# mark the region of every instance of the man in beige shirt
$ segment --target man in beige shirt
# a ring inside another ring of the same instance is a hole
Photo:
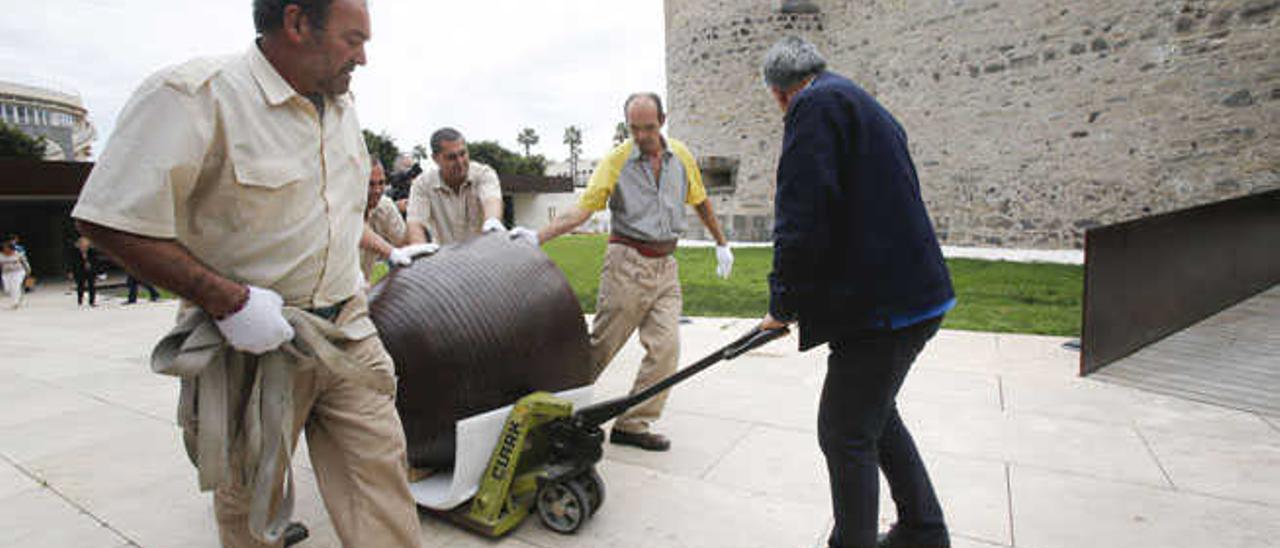
[[[433,161],[437,167],[424,172],[412,183],[407,209],[407,219],[410,242],[415,244],[430,241],[442,245],[458,242],[480,234],[505,229],[500,219],[503,207],[499,177],[492,168],[479,162],[470,162],[465,140],[461,133],[452,128],[443,128],[432,134],[430,141]]]
[[[406,225],[394,201],[385,194],[387,186],[387,178],[382,163],[374,158],[369,182],[365,212],[365,230],[360,242],[360,268],[366,282],[372,283],[372,269],[379,259],[385,259],[394,266],[408,266],[415,254],[434,251],[434,244],[423,244],[404,246],[408,239]]]
[[[254,0],[256,42],[242,55],[190,61],[148,77],[124,107],[113,135],[85,185],[72,215],[81,231],[138,278],[172,290],[183,298],[180,322],[205,314],[229,347],[226,356],[248,363],[283,353],[278,348],[295,336],[282,306],[296,307],[335,324],[349,337],[337,347],[352,363],[392,382],[393,363],[377,337],[360,288],[358,243],[362,235],[369,162],[348,88],[354,67],[365,64],[364,44],[370,37],[369,15],[364,0],[300,3],[283,0]],[[293,402],[291,446],[305,427],[318,486],[338,536],[344,546],[421,546],[420,520],[407,486],[404,433],[391,395],[314,366],[292,369],[291,394],[264,394],[263,400]],[[249,519],[261,509],[249,506],[252,479],[224,473],[215,484],[214,508],[222,545],[232,547],[280,546],[276,531]]]

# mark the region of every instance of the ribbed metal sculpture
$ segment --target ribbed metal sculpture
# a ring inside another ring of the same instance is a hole
[[[509,240],[505,234],[493,234],[442,248],[437,254],[416,260],[411,267],[394,269],[371,293],[370,314],[388,351],[393,356],[398,377],[397,405],[406,433],[411,467],[445,467],[453,463],[455,422],[459,419],[509,404],[534,390],[560,391],[593,383],[586,326],[577,300],[560,269],[541,251]]]

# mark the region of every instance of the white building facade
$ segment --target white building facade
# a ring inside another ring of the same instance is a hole
[[[88,119],[87,109],[78,95],[16,83],[0,81],[0,121],[18,128],[45,143],[45,160],[88,161],[92,154],[92,144],[96,136],[96,130]]]

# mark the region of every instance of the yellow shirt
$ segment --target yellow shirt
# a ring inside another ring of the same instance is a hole
[[[243,55],[214,59],[199,59],[158,72],[143,83],[124,107],[112,136],[89,178],[71,215],[75,218],[143,236],[177,240],[203,262],[229,279],[278,291],[289,306],[318,307],[333,305],[353,296],[360,287],[358,243],[361,236],[370,164],[350,94],[325,100],[322,114],[281,77],[255,45]]]
[[[442,245],[458,242],[481,233],[484,220],[483,201],[488,198],[502,198],[499,178],[495,170],[483,163],[471,161],[466,179],[456,191],[443,181],[437,169],[433,168],[417,177],[411,185],[406,214],[407,220],[418,222],[429,230],[432,242]]]

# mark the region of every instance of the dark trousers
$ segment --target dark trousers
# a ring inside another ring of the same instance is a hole
[[[84,271],[78,271],[73,274],[76,285],[77,299],[78,304],[84,304],[84,295],[87,290],[88,293],[90,306],[96,305],[96,277],[92,272]]]
[[[132,276],[127,276],[126,283],[128,294],[126,303],[136,303],[139,285],[146,289],[149,293],[151,302],[159,299],[159,292],[151,285],[136,279]]]
[[[895,400],[901,386],[916,357],[937,331],[942,319],[937,318],[896,330],[861,330],[845,334],[830,342],[830,356],[819,408],[818,427],[819,442],[827,462],[833,505],[834,527],[828,542],[831,548],[870,548],[875,546],[878,529],[879,471],[884,473],[897,509],[897,521],[891,535],[900,545],[947,546],[950,541],[941,508],[911,435],[899,416]]]

